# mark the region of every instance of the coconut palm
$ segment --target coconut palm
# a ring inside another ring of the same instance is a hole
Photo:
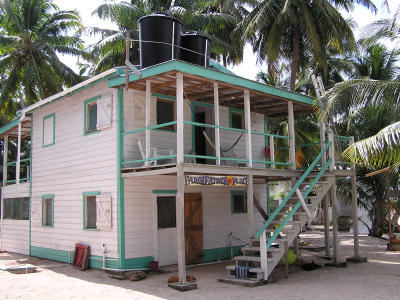
[[[125,44],[126,32],[130,32],[130,38],[138,40],[137,23],[138,19],[154,12],[163,12],[176,17],[182,21],[184,25],[184,30],[200,30],[208,33],[212,42],[211,55],[213,56],[224,53],[224,49],[229,49],[229,39],[221,39],[221,32],[227,32],[229,28],[234,28],[237,22],[236,16],[230,15],[223,11],[219,12],[212,11],[205,5],[205,1],[173,1],[145,0],[133,0],[129,3],[123,1],[119,3],[107,2],[96,8],[93,14],[104,20],[110,20],[118,26],[118,30],[113,30],[98,28],[90,28],[90,34],[102,34],[100,42],[89,48],[93,55],[92,65],[89,71],[93,73],[98,73],[111,67],[124,65],[125,61]],[[138,48],[136,43],[131,52],[130,61],[134,63],[138,63]],[[218,31],[219,35],[214,36]]]
[[[9,112],[19,106],[23,107],[63,90],[63,86],[70,86],[80,82],[81,78],[71,69],[59,60],[57,54],[65,54],[77,56],[83,54],[82,42],[78,36],[68,34],[81,28],[80,18],[76,11],[60,11],[56,5],[50,0],[5,0],[0,3],[0,72],[6,75],[0,97],[0,108],[6,108]],[[19,105],[15,105],[15,99],[19,99]]]
[[[308,52],[312,54],[324,70],[326,76],[328,72],[327,55],[327,46],[333,46],[342,51],[345,44],[352,43],[354,39],[351,27],[347,21],[342,17],[337,8],[349,11],[354,3],[359,3],[375,11],[375,7],[370,0],[317,0],[313,1],[297,0],[265,0],[260,2],[244,20],[244,39],[249,40],[260,59],[273,63],[282,58],[291,61],[290,82],[290,88],[293,92],[295,88],[296,77],[299,67],[305,65],[305,58]]]

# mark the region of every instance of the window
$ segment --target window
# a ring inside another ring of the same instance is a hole
[[[171,101],[157,98],[157,103],[156,107],[157,115],[157,125],[175,121],[176,117],[175,116],[175,101]],[[170,125],[170,126],[160,128],[160,129],[173,131],[175,130],[175,126],[174,125]]]
[[[158,223],[158,227],[159,229],[164,228],[171,228],[176,227],[176,201],[174,195],[173,197],[169,196],[165,196],[167,197],[157,197],[157,203]]]
[[[93,192],[87,192],[83,193],[83,229],[104,230],[110,230],[112,226],[112,220],[111,216],[112,210],[112,197],[110,193],[101,193],[97,191]]]
[[[45,116],[43,119],[43,147],[46,147],[51,146],[55,144],[55,114],[50,114],[52,115]]]
[[[244,121],[243,112],[230,109],[230,127],[233,128],[240,129],[244,129]]]
[[[43,195],[42,198],[42,226],[45,227],[53,227],[54,225],[54,199],[54,195]]]
[[[99,193],[101,192],[85,192],[87,193],[83,193],[83,224],[84,229],[97,229],[97,213],[96,196],[101,194]]]
[[[29,220],[29,198],[27,197],[24,197],[20,198],[6,198],[2,200],[4,200],[4,204],[3,219],[25,220]]]
[[[245,191],[231,191],[231,210],[232,214],[243,213],[247,213],[247,195]]]
[[[111,127],[112,119],[112,95],[106,95],[104,96],[97,96],[89,99],[84,102],[84,135],[87,135],[98,132],[101,130]]]

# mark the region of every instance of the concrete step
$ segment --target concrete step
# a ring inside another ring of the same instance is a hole
[[[239,261],[257,262],[261,262],[261,258],[258,256],[246,256],[242,255],[244,256],[238,256],[234,257],[234,260]],[[275,259],[269,258],[268,257],[267,262],[271,263],[275,261],[273,260]]]
[[[227,277],[228,278],[222,278],[218,279],[219,282],[233,284],[248,287],[255,287],[260,286],[266,284],[266,281],[260,280],[243,279]]]
[[[257,252],[257,251],[259,252],[260,251],[260,247],[254,246],[246,246],[241,248],[241,251],[252,251]],[[268,250],[268,252],[279,252],[282,250],[279,248],[274,248],[270,247]]]

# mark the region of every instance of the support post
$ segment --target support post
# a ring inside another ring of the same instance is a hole
[[[271,162],[275,162],[275,157],[274,142],[274,138],[275,137],[271,136],[270,135],[269,140],[270,146],[269,144],[270,150],[270,158]],[[275,163],[272,163],[271,166],[272,169],[275,169]]]
[[[288,259],[289,261],[288,249],[289,251],[288,246],[288,241],[286,241],[284,242],[285,258],[285,278],[288,278],[289,268],[289,264]]]
[[[289,157],[290,161],[292,164],[292,169],[294,170],[296,169],[295,148],[295,140],[294,121],[294,117],[293,102],[289,100],[288,105],[288,129],[290,138],[289,143]]]
[[[152,125],[151,124],[151,99],[152,95],[151,90],[151,82],[150,80],[146,80],[146,84],[145,101],[146,101],[145,108],[146,109],[145,116],[145,127],[147,128]],[[146,128],[145,133],[145,141],[146,139],[145,151],[146,159],[150,159],[151,141],[151,130]],[[150,161],[146,160],[145,165],[148,166],[150,162]],[[157,161],[155,161],[156,163],[157,165]]]
[[[182,164],[178,164],[177,173],[177,182],[176,205],[176,217],[177,239],[178,261],[179,285],[186,285],[186,275],[185,252],[185,239],[184,216],[184,174]]]
[[[21,122],[19,122],[18,125],[18,132],[17,149],[17,153],[16,170],[16,183],[18,186],[20,179],[20,164],[21,140]]]
[[[325,195],[324,199],[323,197],[324,205],[324,229],[325,249],[325,255],[327,258],[330,257],[330,242],[329,223],[329,202],[328,195]]]
[[[125,46],[126,50],[126,61],[129,61],[130,53],[130,32],[129,29],[126,33],[126,48]],[[127,64],[125,67],[125,90],[128,90],[129,86],[129,70]]]
[[[356,167],[354,161],[352,164],[352,171],[353,169],[355,175],[351,176],[352,198],[353,221],[354,245],[354,258],[359,258],[359,235],[358,220],[358,216],[357,195],[357,189],[356,176],[355,171],[356,173]],[[354,144],[354,137],[350,137],[350,145]]]
[[[6,184],[7,178],[7,173],[8,151],[8,135],[5,135],[3,141],[3,186],[7,185]]]
[[[214,113],[215,127],[216,125],[215,132],[215,145],[216,163],[219,166],[221,162],[220,158],[221,154],[220,141],[220,130],[219,128],[220,124],[219,105],[219,98],[218,83],[214,83]]]
[[[330,130],[329,129],[328,136],[328,141],[332,142],[331,143],[330,147],[329,145],[329,151],[328,149],[329,154],[329,158],[333,159],[329,167],[330,171],[332,171],[332,173],[335,169],[335,152],[334,137],[333,132]]]
[[[253,175],[249,175],[248,179],[247,194],[247,206],[248,226],[248,233],[249,241],[254,235],[254,208],[253,199],[254,195],[253,184]]]
[[[251,122],[250,101],[250,94],[248,90],[244,90],[244,103],[245,123],[245,128],[247,132],[246,137],[246,157],[248,161],[248,167],[252,167],[252,150],[251,129]]]
[[[176,116],[177,114],[177,135],[176,133],[177,141],[177,164],[185,162],[184,161],[184,146],[183,142],[184,132],[184,123],[183,125],[184,117],[184,109],[183,80],[183,74],[181,73],[177,73],[176,78],[176,107],[177,111]]]
[[[338,246],[339,242],[338,231],[337,207],[336,206],[337,201],[336,188],[336,179],[335,181],[332,185],[331,190],[332,213],[333,234],[333,255],[334,263],[338,263]]]
[[[266,233],[265,231],[261,234],[260,239],[260,251],[261,267],[263,271],[264,279],[265,280],[269,279],[268,278],[268,257],[267,248]]]

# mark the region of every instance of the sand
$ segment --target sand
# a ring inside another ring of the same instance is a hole
[[[176,266],[169,268],[173,272],[150,276],[144,280],[136,282],[125,280],[121,281],[109,278],[109,274],[102,271],[93,269],[83,272],[73,268],[69,265],[51,261],[10,253],[0,253],[0,265],[11,264],[17,261],[22,264],[29,263],[38,266],[38,272],[29,274],[13,274],[0,270],[0,300],[11,299],[95,299],[100,300],[105,299],[235,299],[376,299],[399,299],[400,289],[400,253],[386,251],[386,240],[364,236],[360,236],[360,255],[368,257],[368,263],[356,264],[349,264],[347,268],[339,268],[323,267],[311,272],[303,271],[293,267],[288,279],[282,279],[275,283],[253,288],[249,288],[216,282],[225,275],[224,266],[227,262],[190,268],[187,273],[194,276],[198,279],[198,289],[182,293],[167,287],[167,281],[170,276],[175,274]],[[340,234],[340,244],[339,251],[340,261],[345,261],[346,257],[352,256],[353,246],[352,236],[348,234]],[[323,234],[317,230],[301,234],[301,240],[311,242],[311,246],[323,246]],[[316,258],[324,252],[318,253],[302,250],[301,257],[306,262],[313,260],[319,265],[326,261]]]

